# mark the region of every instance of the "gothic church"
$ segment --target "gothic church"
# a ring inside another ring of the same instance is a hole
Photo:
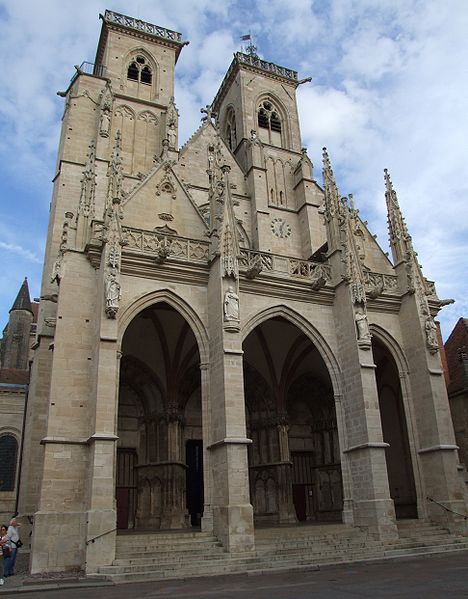
[[[178,112],[174,95],[174,68],[185,43],[180,33],[106,10],[94,64],[82,64],[64,94],[64,110],[50,218],[25,432],[19,516],[33,520],[31,572],[79,569],[92,573],[113,563],[120,532],[184,530],[215,535],[226,554],[247,555],[255,551],[259,531],[269,527],[329,524],[351,527],[384,544],[398,540],[398,521],[408,518],[441,524],[455,533],[464,532],[465,492],[458,470],[458,457],[440,360],[435,317],[444,302],[437,297],[434,284],[424,278],[389,173],[385,171],[381,201],[386,201],[393,261],[389,260],[361,219],[351,196],[340,195],[327,151],[323,151],[323,179],[317,180],[301,139],[296,100],[297,72],[238,51],[198,129],[181,148],[178,142]]]

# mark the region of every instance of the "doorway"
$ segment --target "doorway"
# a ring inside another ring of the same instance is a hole
[[[187,464],[186,477],[187,509],[189,515],[191,524],[194,528],[200,526],[203,513],[204,498],[203,475],[203,445],[202,440],[189,440],[186,444],[186,466]]]

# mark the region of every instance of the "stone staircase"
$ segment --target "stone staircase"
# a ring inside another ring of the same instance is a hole
[[[399,522],[400,540],[390,545],[385,545],[368,537],[367,532],[342,524],[334,524],[265,528],[256,529],[256,548],[254,552],[236,555],[226,553],[218,539],[208,533],[190,532],[119,534],[117,538],[116,557],[112,565],[100,567],[97,576],[104,576],[116,583],[136,581],[175,579],[241,573],[258,573],[317,569],[326,564],[349,563],[453,551],[468,550],[468,538],[451,535],[444,528],[415,520]]]

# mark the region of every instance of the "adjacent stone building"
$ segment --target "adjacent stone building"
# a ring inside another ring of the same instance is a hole
[[[30,300],[28,283],[25,279],[9,312],[9,318],[0,341],[0,523],[7,523],[17,511],[18,490],[23,427],[29,380],[29,365],[32,352],[31,348],[35,341],[38,304]]]
[[[456,442],[459,447],[459,451],[460,461],[464,464],[465,470],[468,465],[468,319],[464,318],[460,318],[456,324],[445,344],[445,350],[448,376],[447,387],[452,417],[454,425]]]
[[[459,512],[465,511],[465,497],[457,469],[458,458],[441,365],[434,317],[441,306],[433,284],[424,278],[389,175],[385,170],[385,191],[393,262],[389,260],[361,219],[351,196],[340,196],[327,151],[323,151],[323,180],[319,183],[301,140],[296,100],[298,73],[249,54],[236,53],[214,100],[205,110],[202,125],[181,148],[178,142],[178,112],[174,97],[174,69],[184,43],[181,34],[106,10],[94,65],[82,65],[67,88],[49,228],[26,428],[20,513],[34,517],[32,572],[86,567],[89,573],[114,559],[116,529],[157,530],[197,527],[214,532],[229,553],[253,550],[256,525],[334,521],[367,528],[371,536],[386,542],[397,538],[396,518],[412,517],[444,523],[453,530],[461,530],[463,519],[426,500],[428,496]]]

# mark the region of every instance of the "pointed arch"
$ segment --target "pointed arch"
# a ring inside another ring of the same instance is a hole
[[[142,47],[137,47],[132,49],[127,53],[122,62],[121,82],[121,88],[125,90],[134,85],[139,92],[141,87],[151,90],[151,97],[157,97],[158,84],[159,78],[159,67],[158,63],[152,54]]]
[[[417,452],[418,448],[418,439],[416,423],[416,415],[414,411],[409,378],[409,366],[404,352],[397,340],[384,328],[372,322],[369,326],[372,336],[390,355],[394,362],[399,378],[399,386],[401,394],[401,399],[409,449],[412,471],[411,475],[414,483],[416,492],[417,510],[420,517],[426,512],[426,504],[424,497],[422,478],[419,465],[419,461]]]
[[[293,324],[308,337],[317,349],[327,368],[330,378],[335,396],[341,396],[343,384],[341,372],[338,361],[330,347],[321,334],[306,318],[291,308],[283,304],[281,304],[266,309],[255,315],[242,327],[243,342],[255,328],[262,323],[270,319],[277,317],[281,317]]]
[[[285,107],[281,99],[274,93],[270,91],[268,92],[263,92],[257,96],[252,107],[253,120],[256,124],[257,132],[261,138],[260,131],[262,127],[266,128],[272,133],[280,133],[281,137],[281,144],[273,143],[271,139],[271,134],[269,137],[271,145],[278,145],[284,148],[289,148],[291,145],[291,136],[290,138],[291,129],[288,112]],[[264,102],[271,103],[271,110],[264,111]]]
[[[188,323],[196,339],[200,356],[200,361],[202,364],[208,362],[209,353],[208,336],[205,325],[200,318],[195,310],[182,298],[171,290],[167,289],[161,289],[143,295],[137,298],[128,306],[121,313],[118,341],[120,349],[125,331],[133,319],[146,308],[155,304],[164,302],[176,310]]]
[[[236,114],[234,106],[231,104],[229,104],[226,109],[224,115],[222,129],[224,137],[226,144],[232,153],[236,150],[238,143],[238,135],[236,119]]]

